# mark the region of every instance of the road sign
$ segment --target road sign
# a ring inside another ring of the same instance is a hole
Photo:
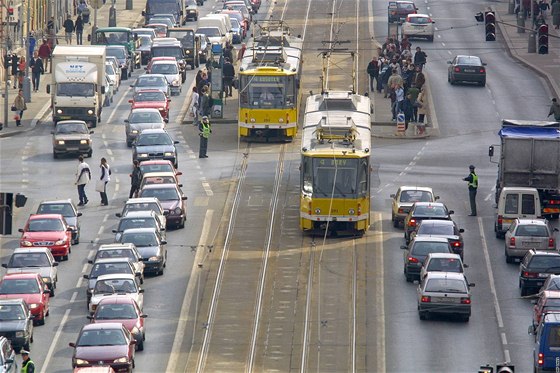
[[[93,8],[96,9],[100,9],[104,4],[102,0],[92,0],[90,3]]]
[[[400,136],[405,134],[406,128],[405,121],[405,117],[404,113],[398,113],[397,116],[397,135],[399,135]]]

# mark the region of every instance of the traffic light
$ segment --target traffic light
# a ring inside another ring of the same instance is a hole
[[[508,363],[504,363],[502,364],[498,364],[496,367],[496,373],[514,373],[515,367],[514,369],[514,365]]]
[[[541,54],[548,54],[548,26],[547,24],[543,24],[538,27],[537,37],[537,41],[538,53]]]
[[[485,37],[486,41],[495,41],[496,39],[496,20],[495,15],[493,11],[487,11],[486,10],[484,19],[485,23]]]

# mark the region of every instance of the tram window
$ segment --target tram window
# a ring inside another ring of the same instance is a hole
[[[302,178],[303,192],[306,193],[313,193],[313,179],[312,166],[311,168],[312,163],[312,159],[311,159],[307,157],[303,157],[302,162]]]
[[[361,161],[361,166],[359,170],[360,173],[359,178],[359,189],[360,195],[367,195],[367,194],[369,187],[368,179],[369,174],[369,170],[368,163],[365,159]]]
[[[333,198],[348,197],[356,194],[356,170],[348,168],[329,168],[319,167],[316,171],[316,178],[314,188],[315,194],[326,196],[332,196]]]

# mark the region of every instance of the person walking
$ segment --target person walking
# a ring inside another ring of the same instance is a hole
[[[233,81],[235,77],[235,69],[231,61],[227,56],[224,60],[224,65],[223,63],[222,71],[224,91],[225,95],[231,97],[232,93]]]
[[[522,5],[523,15],[526,20],[530,15],[531,13],[531,0],[522,0]]]
[[[413,122],[413,118],[414,110],[410,94],[406,94],[401,104],[401,110],[404,114],[405,118],[405,132],[408,128],[409,122]]]
[[[549,116],[554,115],[554,119],[557,121],[560,121],[560,104],[559,104],[557,99],[556,98],[552,98],[552,103],[549,112],[548,117],[551,117]]]
[[[33,361],[31,359],[29,355],[29,351],[21,349],[22,363],[21,373],[35,373],[35,365]]]
[[[401,112],[403,111],[403,104],[405,97],[404,89],[402,83],[396,83],[394,91],[395,91],[395,100],[393,110],[393,119],[397,121],[397,115]],[[405,131],[408,127],[405,120]]]
[[[64,21],[63,26],[65,30],[65,40],[67,44],[71,44],[72,42],[72,31],[73,33],[75,27],[70,15],[67,15],[67,19]]]
[[[26,70],[26,58],[23,56],[21,56],[19,61],[18,68],[18,85],[20,89],[23,88],[23,81],[25,76]]]
[[[390,78],[392,74],[392,70],[390,69],[388,64],[386,60],[385,59],[380,70],[381,86],[382,90],[384,94],[384,98],[387,98],[389,93],[389,88],[388,81]]]
[[[242,43],[240,50],[238,52],[237,57],[237,61],[241,61],[243,59],[245,52],[247,48],[246,44],[244,43]]]
[[[551,6],[552,22],[554,26],[555,30],[560,28],[560,1],[557,0],[557,1],[552,4]]]
[[[83,41],[83,37],[84,23],[81,15],[79,15],[76,20],[74,28],[75,30],[77,43],[78,45],[82,45]]]
[[[110,180],[111,171],[106,159],[107,158],[101,158],[100,168],[101,170],[101,174],[100,178],[98,182],[100,184],[95,189],[99,191],[101,199],[101,206],[108,206],[108,200],[106,190],[107,184]]]
[[[38,51],[36,51],[31,59],[29,64],[31,68],[32,75],[32,79],[33,91],[35,92],[39,91],[40,77],[44,72],[43,62],[39,55]]]
[[[51,58],[52,50],[48,43],[47,39],[43,39],[43,41],[41,45],[38,50],[38,56],[42,59],[44,71],[46,71],[47,70],[49,66],[49,62]],[[51,68],[52,70],[52,65]]]
[[[550,6],[546,0],[540,0],[539,2],[539,6],[541,14],[545,20],[548,15],[548,11],[550,10]]]
[[[468,216],[477,216],[476,199],[477,192],[478,186],[478,176],[475,172],[475,166],[470,164],[469,168],[470,172],[468,176],[462,179],[467,182],[469,193],[469,198],[471,210],[471,214]]]
[[[138,195],[140,186],[143,176],[142,170],[140,169],[138,160],[134,160],[133,163],[133,169],[131,174],[129,174],[129,175],[131,179],[131,187],[129,195],[129,198],[136,198]]]
[[[192,87],[191,101],[189,105],[189,114],[192,119],[193,119],[193,125],[196,126],[198,125],[199,103],[200,98],[198,92],[198,90],[196,86]]]
[[[379,63],[376,57],[374,56],[367,66],[367,72],[369,76],[370,84],[370,91],[375,93],[375,89],[376,85],[373,85],[375,81],[379,82]]]
[[[209,121],[208,116],[203,116],[199,126],[200,145],[199,146],[199,158],[208,158],[207,154],[208,140],[209,137],[212,132],[211,125]]]
[[[17,86],[17,84],[19,76],[19,58],[17,54],[13,53],[11,56],[11,71],[13,82],[13,88],[15,89]]]
[[[412,104],[413,108],[412,122],[417,122],[418,120],[418,103],[417,101],[420,91],[415,85],[415,83],[412,83],[410,87],[407,91],[407,95],[410,95],[410,100]]]
[[[16,114],[14,118],[16,121],[16,126],[20,126],[22,125],[21,120],[22,120],[23,112],[28,109],[27,108],[22,89],[20,89],[17,96],[15,97],[13,105],[13,108],[15,108]]]
[[[416,47],[416,52],[414,55],[414,60],[413,62],[415,66],[419,66],[420,70],[421,72],[423,68],[427,61],[427,54],[423,51],[422,51],[420,47]]]
[[[417,123],[420,123],[421,125],[425,124],[425,118],[428,112],[428,97],[426,93],[425,89],[421,89],[417,99],[416,101],[417,103],[417,110],[418,116]]]
[[[83,156],[80,155],[78,158],[79,163],[77,168],[75,185],[77,185],[79,200],[78,206],[82,206],[88,203],[88,199],[85,192],[85,187],[91,179],[91,172],[88,164],[84,160]]]

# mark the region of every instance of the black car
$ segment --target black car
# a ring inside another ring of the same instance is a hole
[[[121,70],[121,74],[122,80],[127,80],[132,74],[134,66],[133,65],[133,61],[128,52],[125,46],[117,45],[106,46],[106,56],[112,56],[116,58],[120,66]]]
[[[162,275],[166,266],[167,258],[167,250],[164,246],[168,243],[160,238],[161,237],[156,229],[152,228],[135,228],[125,230],[122,234],[119,242],[124,243],[131,243],[135,244],[141,256],[145,266],[144,271],[146,273],[152,273],[156,275]]]
[[[476,56],[458,55],[451,61],[446,62],[450,65],[448,68],[448,82],[453,85],[458,82],[475,82],[484,87],[486,83],[486,63],[483,63],[480,58]]]
[[[465,229],[459,229],[454,221],[450,220],[422,220],[417,228],[412,234],[414,237],[421,236],[442,237],[447,238],[453,250],[453,253],[460,255],[463,260],[464,244],[462,234]]]
[[[0,302],[0,336],[6,337],[11,343],[14,349],[18,350],[22,349],[29,351],[31,342],[33,342],[33,318],[29,309],[26,303],[23,299],[2,299]]]
[[[560,274],[560,253],[556,252],[542,251],[531,249],[527,253],[520,264],[519,286],[521,290],[521,296],[526,296],[538,292],[550,274]]]
[[[201,38],[197,36],[195,38],[195,30],[191,28],[172,28],[167,30],[167,36],[175,38],[180,42],[184,52],[185,56],[185,60],[186,64],[190,65],[192,69],[198,68],[200,61],[201,42]]]
[[[411,239],[411,234],[416,228],[422,220],[451,220],[451,215],[455,212],[452,210],[448,210],[446,206],[442,203],[436,202],[415,202],[413,205],[408,214],[404,220],[404,237],[408,245]]]
[[[404,273],[407,281],[411,282],[415,279],[420,280],[421,269],[424,261],[429,253],[453,253],[450,245],[447,239],[443,237],[437,237],[419,236],[412,240],[408,246],[400,246],[404,250]]]
[[[180,141],[174,141],[166,131],[162,129],[146,129],[139,134],[133,144],[133,161],[138,160],[139,162],[151,159],[163,159],[171,161],[176,169],[178,166],[177,150],[175,146]]]

